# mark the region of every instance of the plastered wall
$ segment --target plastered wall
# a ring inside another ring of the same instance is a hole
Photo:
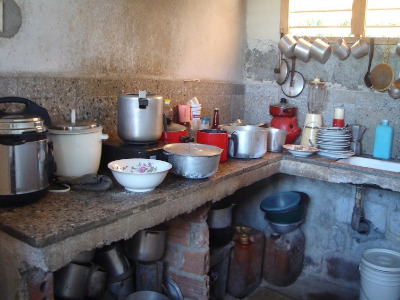
[[[242,82],[244,24],[244,6],[242,0],[221,0],[217,1],[207,0],[196,1],[188,0],[141,0],[83,0],[79,1],[65,0],[16,0],[22,15],[22,24],[18,32],[11,38],[0,38],[0,76],[38,76],[87,77],[119,77],[124,76],[140,78],[175,79],[194,78],[221,81]]]

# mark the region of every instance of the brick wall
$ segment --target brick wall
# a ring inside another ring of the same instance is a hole
[[[206,222],[210,205],[204,205],[195,211],[187,214],[182,215],[166,223],[169,227],[165,257],[165,263],[168,275],[175,281],[181,290],[185,299],[201,300],[205,300],[209,298],[209,280],[208,276],[209,266],[209,235],[208,226]]]

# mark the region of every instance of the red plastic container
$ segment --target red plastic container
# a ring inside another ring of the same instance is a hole
[[[221,154],[220,158],[220,162],[223,162],[227,160],[228,140],[228,134],[225,130],[213,129],[202,129],[204,130],[199,130],[197,133],[197,142],[201,144],[204,144],[216,146],[222,149],[224,150]]]

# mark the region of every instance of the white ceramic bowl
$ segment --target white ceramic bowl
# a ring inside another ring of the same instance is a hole
[[[130,159],[125,159],[113,161],[108,164],[108,168],[112,171],[113,175],[119,184],[125,187],[126,190],[136,192],[145,192],[153,190],[157,186],[164,180],[168,172],[173,167],[170,163],[159,160],[138,158],[134,158]]]

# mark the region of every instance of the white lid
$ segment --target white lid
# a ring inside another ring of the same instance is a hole
[[[400,253],[392,250],[375,248],[376,249],[369,249],[364,251],[361,259],[361,263],[372,268],[382,271],[389,272],[400,272]]]

